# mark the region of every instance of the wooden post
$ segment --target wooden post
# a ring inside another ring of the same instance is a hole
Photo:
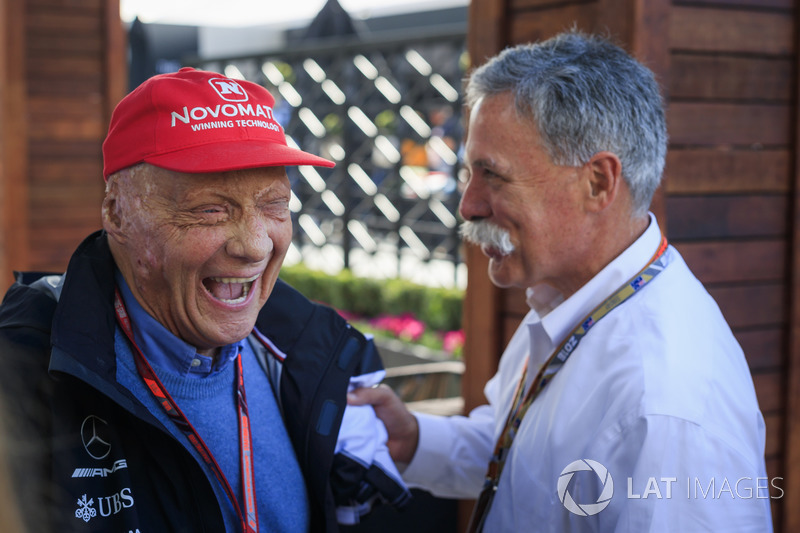
[[[27,269],[29,248],[28,227],[28,190],[27,185],[28,155],[26,114],[25,45],[25,2],[21,0],[0,0],[0,107],[0,294],[4,294],[12,281],[12,269]]]
[[[788,329],[785,366],[786,378],[784,413],[785,442],[782,469],[783,476],[782,486],[785,490],[778,515],[781,524],[777,524],[776,531],[792,533],[800,530],[800,459],[800,133],[798,129],[800,118],[800,57],[796,53],[800,48],[800,41],[795,37],[794,74],[794,109],[795,119],[793,123],[794,146],[793,161],[793,190],[790,196],[792,204],[790,210],[790,237],[788,285]],[[795,27],[800,26],[800,17],[796,17]]]
[[[127,93],[128,79],[127,50],[127,37],[120,16],[120,6],[119,0],[106,0],[105,33],[105,68],[107,113],[106,123],[110,122],[111,115],[116,105]]]
[[[499,52],[508,44],[507,39],[508,32],[506,31],[508,11],[507,0],[472,0],[469,6],[467,43],[472,67],[478,66],[486,62],[486,60]]]
[[[488,275],[488,260],[477,247],[465,244],[465,252],[468,276],[462,319],[465,335],[464,357],[465,371],[462,377],[462,394],[466,411],[486,402],[483,392],[484,385],[495,372],[502,350],[499,297],[500,291],[490,281]],[[505,45],[507,7],[505,0],[472,0],[469,7],[468,46],[472,67],[478,66],[499,52]],[[459,507],[458,530],[463,532],[468,524],[474,501],[462,501]]]
[[[488,276],[488,260],[476,246],[465,245],[466,263],[468,267],[468,279],[463,312],[463,324],[465,332],[465,345],[464,349],[465,371],[462,381],[462,391],[465,401],[465,409],[469,410],[486,401],[483,395],[483,386],[496,370],[502,348],[500,320],[499,291],[491,282]],[[473,0],[470,5],[469,20],[468,45],[473,67],[478,66],[502,49],[505,8],[504,2],[492,0]]]

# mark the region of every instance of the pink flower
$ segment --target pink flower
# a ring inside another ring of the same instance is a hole
[[[456,330],[452,331],[449,331],[444,334],[443,341],[443,350],[449,353],[452,353],[464,347],[465,337],[463,330]]]
[[[382,329],[390,332],[400,339],[407,341],[415,341],[419,339],[425,331],[425,327],[424,323],[415,318],[409,312],[399,316],[382,316],[371,321],[371,325],[376,328]]]

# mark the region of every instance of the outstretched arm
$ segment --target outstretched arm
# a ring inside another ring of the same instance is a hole
[[[481,489],[494,442],[494,427],[493,408],[488,405],[481,406],[472,411],[469,416],[439,416],[410,412],[396,394],[386,384],[377,387],[356,389],[348,395],[349,405],[371,405],[385,426],[388,434],[387,446],[394,461],[408,465],[403,472],[403,479],[412,487],[420,487],[440,497],[453,498],[476,498]]]

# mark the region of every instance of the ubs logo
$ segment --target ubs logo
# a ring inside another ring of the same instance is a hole
[[[223,100],[234,102],[244,102],[248,101],[249,97],[242,87],[235,81],[227,78],[211,78],[209,83]]]
[[[84,420],[81,426],[81,435],[83,444],[86,451],[93,459],[103,459],[108,456],[111,450],[111,445],[109,442],[109,432],[108,423],[95,415],[89,415]]]

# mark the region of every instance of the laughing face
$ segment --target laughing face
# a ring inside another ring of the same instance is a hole
[[[289,209],[290,185],[283,166],[221,173],[183,174],[144,165],[122,173],[111,180],[103,207],[104,224],[116,262],[137,300],[150,314],[174,334],[207,355],[214,355],[219,347],[241,340],[251,332],[258,314],[271,292],[291,239],[292,229]]]

